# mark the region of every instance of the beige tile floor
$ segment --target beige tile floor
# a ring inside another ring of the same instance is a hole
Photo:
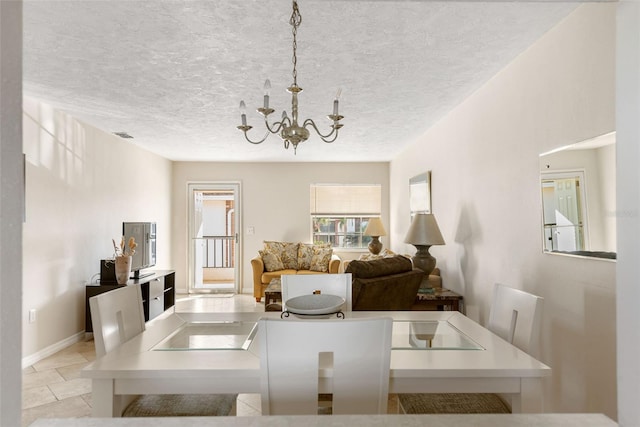
[[[23,374],[22,399],[23,403],[22,426],[26,427],[39,418],[89,417],[91,413],[91,387],[90,380],[80,377],[80,370],[95,358],[94,340],[90,339],[72,345],[24,369]],[[257,303],[251,295],[233,295],[229,294],[217,295],[209,295],[194,296],[178,295],[175,310],[179,312],[207,312],[264,311],[264,303]],[[261,415],[260,406],[260,396],[256,394],[240,394],[237,403],[237,416],[252,416]],[[389,413],[396,413],[396,398],[390,395]]]
[[[24,369],[23,374],[22,399],[23,403],[22,426],[28,426],[37,418],[82,417],[91,416],[91,387],[90,380],[80,377],[80,370],[95,358],[94,341],[90,339],[72,345]],[[192,296],[178,295],[175,309],[179,312],[202,312],[264,311],[264,305],[256,302],[251,295],[234,295],[229,294],[213,295]],[[259,395],[241,395],[238,400],[237,415],[260,415]]]

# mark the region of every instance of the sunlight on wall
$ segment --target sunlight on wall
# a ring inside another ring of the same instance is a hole
[[[33,165],[44,167],[51,171],[52,175],[72,186],[86,184],[85,180],[86,154],[86,134],[84,128],[76,119],[45,104],[36,103],[25,96],[23,121],[25,152],[27,161]]]

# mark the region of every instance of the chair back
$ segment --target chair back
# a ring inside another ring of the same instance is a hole
[[[387,410],[392,326],[392,318],[366,318],[362,319],[302,320],[292,319],[260,319],[258,329],[261,357],[261,391],[263,415],[316,415],[318,411],[318,393],[333,393],[332,414],[385,414]],[[318,384],[331,387],[331,391],[321,391]]]
[[[313,294],[315,290],[320,290],[322,294],[326,294],[339,296],[345,299],[345,306],[342,311],[352,311],[352,276],[349,272],[348,274],[308,274],[286,275],[281,275],[281,286],[282,304],[283,310],[286,310],[286,301],[297,296]]]
[[[142,300],[141,288],[139,284],[125,286],[94,296],[89,299],[97,358],[104,355],[145,330],[145,324]]]
[[[538,341],[542,318],[543,298],[529,293],[500,284],[495,284],[488,325],[488,329],[527,353],[534,354],[537,350]]]

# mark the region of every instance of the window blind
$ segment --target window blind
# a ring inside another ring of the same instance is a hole
[[[310,188],[310,211],[312,215],[368,215],[375,216],[380,215],[381,209],[381,185],[348,185],[326,184],[312,184]]]

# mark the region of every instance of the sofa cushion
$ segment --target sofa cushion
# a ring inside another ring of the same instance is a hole
[[[311,262],[313,254],[313,247],[320,247],[324,248],[331,247],[331,243],[319,243],[313,244],[299,243],[298,252],[298,270],[310,270],[311,266]]]
[[[424,273],[422,270],[414,269],[406,272],[371,278],[354,278],[352,282],[352,310],[357,311],[362,310],[367,311],[390,310],[410,310],[414,303],[421,283],[424,277]]]
[[[299,244],[297,243],[273,241],[264,241],[264,249],[269,251],[279,257],[283,264],[283,268],[298,270],[298,250]]]
[[[383,258],[374,260],[364,261],[355,260],[350,262],[346,268],[345,273],[352,273],[354,277],[363,278],[371,278],[407,272],[412,270],[412,265],[411,260],[403,256],[399,255],[393,257]]]
[[[312,275],[328,273],[328,271],[326,272],[322,272],[310,270],[296,270],[298,271],[294,274],[303,275]]]
[[[266,271],[276,271],[284,269],[284,264],[280,258],[277,254],[265,249],[266,250],[260,250],[259,253],[263,261]]]
[[[312,255],[310,269],[311,271],[320,272],[329,272],[329,263],[331,259],[333,253],[333,249],[329,247],[325,248],[325,247],[314,246],[312,249]]]
[[[296,274],[296,270],[288,269],[283,269],[285,270],[280,270],[269,272],[265,271],[261,276],[261,282],[264,284],[268,284],[270,283],[272,279],[281,277],[281,275],[292,274]]]

